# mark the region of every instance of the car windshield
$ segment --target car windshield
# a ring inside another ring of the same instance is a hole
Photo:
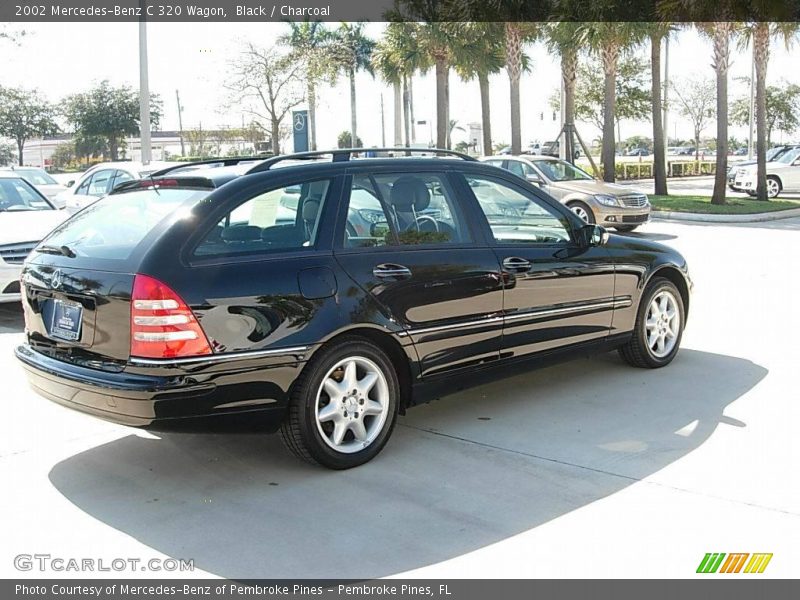
[[[58,185],[57,181],[53,178],[45,171],[41,169],[15,169],[14,172],[34,185]]]
[[[800,155],[800,148],[794,148],[781,156],[776,161],[786,164],[792,164]]]
[[[0,212],[12,212],[38,210],[53,210],[53,208],[45,198],[38,192],[25,179],[15,177],[13,178],[0,178]]]
[[[532,162],[549,180],[559,182],[563,181],[586,180],[591,180],[593,179],[589,174],[569,163],[565,161],[557,160],[549,160],[539,159]]]
[[[791,149],[784,147],[776,147],[768,150],[766,154],[766,158],[767,162],[777,160],[781,156]]]
[[[42,246],[59,247],[66,246],[77,257],[85,257],[116,260],[127,260],[146,235],[180,206],[192,206],[209,194],[210,190],[182,189],[161,189],[157,190],[150,189],[107,196],[80,212],[56,229],[42,242]]]

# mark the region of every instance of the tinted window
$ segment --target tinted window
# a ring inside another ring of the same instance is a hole
[[[24,180],[15,178],[0,178],[0,211],[50,210],[53,207],[44,199]]]
[[[73,217],[56,229],[44,240],[43,244],[59,246],[65,245],[72,249],[78,257],[125,260],[152,229],[184,202],[194,199],[199,200],[208,195],[209,191],[167,189],[162,188],[157,191],[151,189],[115,195],[100,200]]]
[[[239,205],[223,217],[195,249],[195,256],[218,256],[257,253],[285,250],[300,250],[313,247],[317,237],[323,203],[330,187],[330,180],[319,180],[270,190],[263,192]]]
[[[467,181],[476,197],[481,208],[487,219],[494,238],[498,243],[527,244],[564,244],[570,241],[570,229],[568,219],[532,195],[525,194],[504,182],[483,177],[468,177]]]
[[[345,236],[345,247],[367,247],[393,245],[452,244],[470,241],[465,220],[458,208],[448,184],[443,175],[427,173],[404,173],[400,174],[380,174],[373,177],[361,176],[354,177],[349,198]]]

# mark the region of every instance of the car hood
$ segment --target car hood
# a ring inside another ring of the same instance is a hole
[[[792,167],[793,165],[786,163],[776,161],[772,162],[767,162],[766,165],[767,172],[771,172],[778,171],[788,168]],[[745,169],[749,171],[757,171],[757,163],[755,163],[746,166]]]
[[[33,210],[31,211],[8,211],[0,212],[0,245],[35,241],[39,241],[69,216],[64,211],[56,210]]]
[[[44,184],[36,186],[38,190],[42,192],[46,196],[50,199],[52,199],[59,194],[66,191],[68,188],[65,186],[58,184]]]
[[[577,192],[587,194],[603,194],[617,196],[626,195],[637,192],[629,187],[616,184],[607,183],[596,180],[578,180],[576,181],[552,182],[550,185],[554,188],[569,192]]]

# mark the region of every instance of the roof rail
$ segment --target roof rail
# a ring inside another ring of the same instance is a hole
[[[176,170],[192,167],[207,165],[213,165],[218,164],[225,167],[230,166],[234,166],[243,162],[258,161],[262,161],[273,158],[274,154],[269,156],[226,157],[222,157],[214,159],[208,159],[200,161],[187,162],[171,166],[152,173],[152,176],[156,177],[161,176]]]
[[[349,162],[354,153],[364,154],[370,152],[391,152],[402,153],[407,156],[414,154],[431,154],[451,156],[469,161],[476,161],[475,157],[459,152],[445,149],[431,148],[396,147],[387,147],[383,148],[339,148],[331,150],[312,151],[271,157],[250,169],[247,174],[263,172],[268,170],[277,163],[288,160],[312,160],[323,156],[332,155],[332,162]]]

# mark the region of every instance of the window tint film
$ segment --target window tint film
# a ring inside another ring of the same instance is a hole
[[[354,177],[348,205],[345,238],[345,247],[406,246],[465,243],[470,240],[465,220],[443,175],[428,173],[404,173]]]
[[[479,177],[468,177],[467,181],[476,197],[481,208],[487,219],[496,242],[507,244],[566,244],[571,240],[569,221],[562,215],[533,196],[526,195],[502,181]]]
[[[319,180],[270,190],[259,194],[236,207],[222,218],[195,249],[195,255],[204,257],[271,252],[275,251],[300,250],[313,247],[317,237],[323,203],[331,184],[331,180]]]
[[[157,191],[151,189],[109,196],[98,201],[74,216],[56,229],[42,243],[51,246],[66,246],[74,252],[78,260],[82,257],[116,260],[126,260],[151,230],[185,202],[193,199],[198,201],[208,195],[208,191],[163,188]]]

